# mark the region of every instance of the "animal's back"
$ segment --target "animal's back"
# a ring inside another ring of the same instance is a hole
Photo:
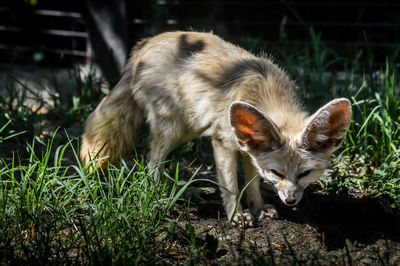
[[[209,33],[187,32],[173,32],[162,34],[139,43],[139,49],[135,50],[132,58],[133,72],[134,77],[133,88],[135,98],[146,112],[148,117],[148,122],[155,127],[163,127],[163,120],[166,127],[171,125],[171,121],[176,130],[182,130],[187,131],[188,136],[209,135],[216,135],[224,126],[229,133],[228,118],[228,108],[233,100],[246,100],[268,113],[279,102],[280,112],[285,112],[284,107],[289,108],[292,113],[297,113],[300,109],[294,99],[291,84],[285,73],[281,70],[268,59],[256,57],[248,52]],[[247,86],[243,86],[243,82],[247,82]],[[287,104],[281,104],[284,100]]]
[[[110,155],[111,162],[133,149],[133,142],[137,137],[141,125],[144,120],[150,125],[152,140],[150,149],[155,150],[154,155],[160,149],[158,145],[164,147],[163,155],[179,144],[201,135],[210,136],[223,140],[226,146],[236,150],[236,142],[229,122],[228,111],[230,104],[236,100],[248,102],[273,119],[276,118],[278,127],[287,127],[296,134],[302,128],[305,115],[293,94],[292,84],[285,73],[268,59],[257,57],[239,47],[225,41],[210,33],[186,32],[168,32],[139,42],[134,48],[126,67],[126,71],[122,79],[88,119],[82,143],[81,159],[90,154],[91,158]],[[153,161],[159,161],[161,158],[149,158]],[[170,142],[161,141],[166,139]]]

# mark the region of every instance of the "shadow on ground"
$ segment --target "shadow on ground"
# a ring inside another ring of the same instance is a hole
[[[242,229],[230,226],[225,215],[217,186],[207,182],[199,182],[190,187],[186,196],[192,202],[189,210],[191,214],[191,222],[197,231],[207,231],[214,227],[215,235],[226,239],[226,245],[230,251],[224,261],[246,257],[240,264],[264,263],[266,258],[275,258],[272,264],[277,263],[294,263],[312,261],[319,264],[350,264],[355,261],[360,264],[392,264],[400,261],[400,211],[386,207],[384,198],[365,198],[340,194],[330,194],[320,191],[319,186],[311,187],[307,190],[301,202],[295,208],[284,205],[277,196],[270,192],[264,193],[264,198],[266,202],[274,204],[277,208],[279,215],[277,220],[266,219],[253,228]],[[213,169],[209,170],[194,163],[187,169],[192,173],[197,167],[201,167],[197,177],[215,180],[215,174]]]

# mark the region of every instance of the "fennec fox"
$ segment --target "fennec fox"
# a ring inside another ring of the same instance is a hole
[[[272,184],[285,205],[294,205],[299,202],[307,185],[316,180],[327,166],[330,156],[341,144],[351,121],[351,104],[346,98],[332,100],[310,116],[304,109],[295,94],[294,85],[285,72],[271,62],[268,58],[258,57],[209,33],[185,32],[168,32],[140,42],[135,46],[122,78],[108,96],[104,98],[87,120],[81,146],[81,159],[86,162],[91,158],[105,158],[97,162],[97,167],[101,167],[107,162],[115,162],[124,154],[131,152],[143,122],[149,123],[151,135],[149,162],[152,167],[163,161],[176,146],[191,139],[203,136],[211,137],[219,183],[223,187],[221,191],[223,202],[228,218],[251,226],[255,220],[277,216],[274,206],[265,204],[260,193],[260,182]],[[240,203],[235,213],[235,208],[239,195],[237,176],[237,157],[239,152],[243,158],[246,182],[252,181],[247,188],[247,200],[250,212],[243,213]]]

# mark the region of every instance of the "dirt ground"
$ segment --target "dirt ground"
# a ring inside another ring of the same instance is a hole
[[[284,205],[275,193],[264,191],[263,195],[266,203],[272,203],[278,210],[278,219],[266,219],[252,228],[240,228],[230,225],[224,212],[218,188],[210,183],[201,181],[193,184],[184,196],[190,200],[190,213],[191,223],[198,232],[208,232],[220,241],[221,248],[226,250],[227,254],[215,260],[224,264],[265,264],[311,264],[364,265],[400,265],[400,218],[399,213],[385,207],[381,198],[363,198],[353,193],[350,197],[346,192],[342,194],[321,192],[321,188],[318,184],[307,189],[303,199],[295,208]],[[186,169],[188,176],[199,167],[201,168],[196,177],[200,179],[207,178],[215,181],[215,170],[211,169],[212,161],[212,155],[207,147],[206,151],[195,151],[192,155],[179,160],[184,164],[190,162],[191,166]],[[243,172],[239,168],[239,175]]]
[[[335,262],[339,264],[350,264],[349,259],[360,264],[381,264],[385,265],[400,263],[400,220],[384,210],[377,200],[348,198],[349,199],[336,199],[332,196],[316,193],[308,193],[301,203],[294,210],[281,204],[277,198],[272,198],[267,202],[271,202],[278,208],[279,218],[275,220],[267,219],[257,224],[256,227],[243,229],[230,226],[224,213],[218,191],[214,192],[201,194],[201,200],[192,201],[191,216],[191,223],[197,231],[203,231],[210,230],[215,236],[225,240],[223,247],[229,251],[227,257],[221,260],[227,262],[234,258],[234,264],[259,260],[258,256],[266,255],[275,257],[278,262],[283,260],[289,262],[299,261],[304,262],[311,259],[317,259],[321,263]],[[246,245],[249,250],[243,250]],[[250,256],[249,259],[241,255]]]

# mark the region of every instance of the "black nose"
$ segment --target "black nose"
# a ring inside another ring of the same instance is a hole
[[[296,202],[296,200],[294,199],[285,199],[285,203],[288,205],[294,205]]]

